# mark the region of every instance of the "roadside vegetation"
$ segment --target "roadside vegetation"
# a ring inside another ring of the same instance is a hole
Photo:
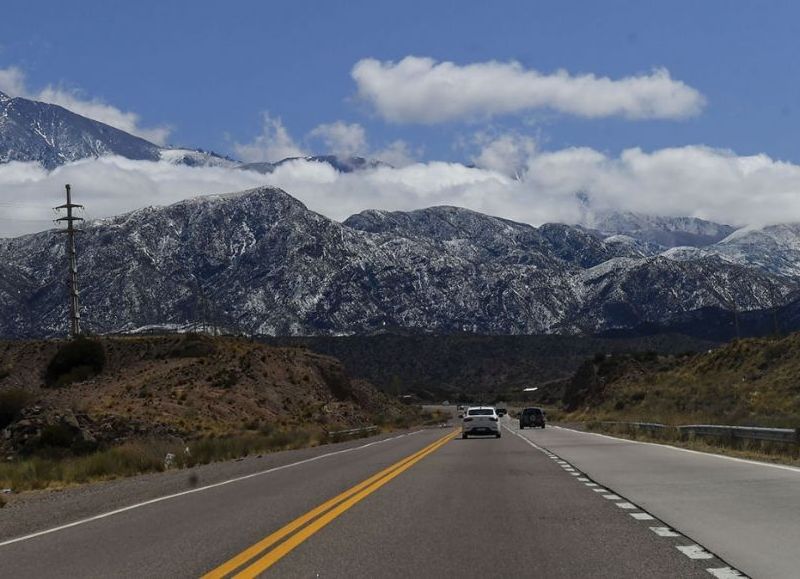
[[[603,424],[607,422],[650,422],[673,426],[699,424],[785,428],[800,429],[800,333],[784,337],[738,340],[712,350],[671,355],[663,355],[652,352],[619,355],[599,354],[584,363],[571,379],[558,386],[565,422],[584,423],[587,428],[629,438],[662,442],[701,450],[721,452],[737,456],[796,463],[800,458],[800,446],[797,441],[784,443],[742,440],[725,437],[694,437],[670,428],[653,432],[622,425]]]
[[[440,421],[442,417],[423,413],[378,390],[362,380],[352,380],[337,360],[298,348],[276,348],[238,338],[186,335],[86,338],[73,341],[0,342],[0,489],[19,491],[52,488],[210,463],[282,450],[302,448]],[[335,433],[369,425],[378,428],[367,433]]]

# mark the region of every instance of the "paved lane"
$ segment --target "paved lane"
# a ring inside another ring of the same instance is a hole
[[[432,429],[165,500],[56,532],[0,546],[0,574],[4,577],[199,577],[234,559],[230,567],[214,576],[254,576],[295,577],[486,577],[509,576],[563,578],[711,577],[706,569],[723,569],[725,563],[637,507],[597,485],[572,466],[508,430],[502,439],[453,439],[451,429]]]
[[[507,434],[501,439],[456,439],[373,496],[358,505],[285,557],[272,569],[277,577],[446,577],[641,578],[712,577],[704,570],[708,566],[689,559],[674,548],[681,540],[659,537],[648,528],[656,523],[636,521],[628,513],[577,480],[563,468],[513,435]]]
[[[120,577],[198,577],[257,539],[391,464],[420,449],[442,436],[443,430],[433,429],[356,450],[160,502],[36,538],[0,547],[0,577],[29,578],[65,577],[97,578]],[[18,511],[16,516],[24,516],[24,511]]]
[[[732,459],[710,454],[689,452],[665,446],[640,443],[559,428],[550,428],[543,430],[523,430],[523,435],[575,465],[600,484],[605,485],[639,505],[671,526],[691,537],[752,577],[797,579],[800,572],[800,469],[774,466]],[[516,431],[517,425],[511,421],[512,428]]]

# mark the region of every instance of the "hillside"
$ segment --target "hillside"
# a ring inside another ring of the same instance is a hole
[[[202,197],[159,208],[148,208],[87,225],[77,241],[83,323],[95,334],[126,333],[153,326],[190,329],[208,321],[232,333],[272,335],[359,335],[390,331],[448,334],[585,334],[666,321],[678,313],[712,307],[744,311],[775,307],[799,286],[797,281],[709,256],[686,262],[660,257],[635,257],[625,245],[607,244],[579,228],[557,225],[534,227],[454,207],[437,207],[405,213],[366,212],[340,223],[313,212],[282,190],[264,187],[233,194]],[[0,336],[19,338],[60,336],[65,333],[64,238],[56,230],[0,241]]]
[[[204,435],[226,435],[250,429],[285,429],[303,426],[330,430],[367,425],[403,416],[408,410],[364,382],[350,379],[337,360],[296,348],[275,348],[235,338],[215,338],[193,335],[94,339],[105,359],[101,372],[93,376],[89,361],[77,368],[48,371],[48,366],[66,342],[56,341],[0,342],[0,428],[8,426],[0,440],[5,452],[34,452],[47,436],[58,438],[48,442],[58,446],[84,449],[143,436],[189,438]]]
[[[704,423],[796,427],[800,426],[800,382],[796,379],[800,372],[800,332],[781,339],[744,339],[699,354],[669,355],[646,354],[597,356],[582,365],[571,380],[564,384],[563,404],[575,417],[659,422],[679,424]]]
[[[372,336],[273,338],[262,338],[268,343],[279,346],[302,346],[341,360],[349,374],[366,380],[391,394],[413,393],[426,399],[437,400],[464,395],[514,393],[524,388],[570,377],[585,359],[599,352],[616,352],[657,351],[665,353],[676,353],[688,350],[704,350],[714,346],[713,342],[669,334],[629,339],[611,339],[568,336],[502,336],[456,335],[447,336],[383,334]]]

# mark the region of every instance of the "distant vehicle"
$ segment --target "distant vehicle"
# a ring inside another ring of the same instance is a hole
[[[540,427],[544,429],[546,424],[546,414],[541,408],[535,407],[524,408],[520,415],[519,424],[520,429],[524,429],[526,427]]]
[[[494,435],[497,439],[501,437],[499,419],[495,410],[493,407],[472,407],[467,409],[462,424],[462,438],[466,439],[471,435]]]

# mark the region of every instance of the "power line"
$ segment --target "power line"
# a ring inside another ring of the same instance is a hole
[[[75,233],[81,230],[74,228],[74,222],[79,221],[83,221],[83,218],[73,216],[73,209],[78,208],[83,208],[83,205],[73,204],[71,200],[71,188],[69,184],[65,185],[66,192],[66,203],[53,209],[59,210],[66,209],[67,213],[65,217],[61,217],[55,220],[57,222],[66,222],[67,230],[61,230],[67,234],[67,246],[66,251],[68,258],[69,270],[68,274],[69,292],[70,318],[70,337],[75,338],[80,335],[80,321],[79,300],[76,251],[75,246]]]

